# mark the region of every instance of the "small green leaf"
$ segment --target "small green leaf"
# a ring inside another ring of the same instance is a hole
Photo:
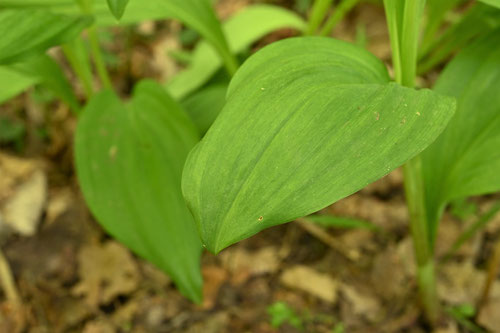
[[[227,85],[221,84],[217,84],[203,89],[195,93],[184,100],[183,99],[182,105],[199,129],[201,134],[205,134],[206,132],[216,119],[225,104],[225,98],[227,90]]]
[[[267,308],[267,312],[271,317],[271,326],[275,328],[280,328],[283,324],[288,323],[292,326],[300,330],[303,330],[303,325],[302,320],[296,313],[287,303],[283,302],[276,302]]]
[[[115,17],[118,21],[121,19],[124,13],[129,0],[107,0],[108,5],[111,12]]]
[[[92,23],[92,17],[72,17],[59,14],[55,14],[45,10],[41,10],[23,9],[24,10],[4,10],[0,11],[0,49],[0,64],[6,64],[16,62],[38,53],[42,53],[49,48],[58,45],[63,44],[78,36],[83,29]]]
[[[13,120],[4,116],[0,115],[0,143],[4,143],[19,142],[25,134],[25,127],[22,122]]]
[[[470,196],[496,192],[500,189],[500,95],[497,90],[500,85],[500,30],[498,29],[467,47],[446,67],[436,85],[435,90],[446,95],[455,96],[458,102],[457,112],[444,132],[423,154],[423,168],[426,191],[426,205],[432,244],[437,232],[438,222],[445,207],[451,200],[463,198]]]
[[[302,219],[308,221],[321,225],[324,227],[340,228],[345,229],[364,229],[375,230],[379,228],[375,225],[367,221],[357,219],[340,217],[328,215],[310,215]]]
[[[276,6],[264,5],[254,5],[246,8],[232,17],[224,24],[223,28],[228,40],[230,50],[235,54],[240,53],[264,36],[273,31],[284,28],[292,28],[300,31],[304,29],[306,25],[302,18],[290,11]],[[167,82],[166,87],[173,96],[177,98],[181,98],[196,90],[208,81],[217,71],[222,66],[222,62],[215,51],[205,42],[200,42],[194,51],[189,67]],[[259,25],[254,23],[259,21]]]
[[[13,68],[9,66],[0,66],[0,104],[16,96],[38,82],[39,82],[39,79],[32,76],[24,74]]]
[[[131,102],[123,104],[113,92],[106,91],[94,96],[80,117],[75,140],[76,166],[78,178],[87,203],[97,219],[109,233],[128,246],[136,253],[150,261],[169,274],[182,293],[194,301],[200,302],[202,280],[200,272],[201,243],[196,233],[195,225],[182,197],[180,187],[182,168],[188,152],[199,139],[196,129],[188,117],[157,83],[145,81],[136,86]]]
[[[70,106],[73,111],[78,112],[80,108],[79,102],[74,92],[72,87],[61,68],[52,58],[47,55],[42,55],[37,57],[31,58],[24,62],[11,66],[17,69],[18,71],[34,78],[41,84],[45,86],[50,90],[68,105]]]
[[[53,59],[44,54],[39,56],[30,58],[22,62],[7,66],[0,66],[0,103],[1,103],[21,93],[33,85],[37,84],[41,84],[45,86],[66,103],[76,112],[79,111],[80,106],[77,98],[74,93],[73,89],[64,74],[60,67]]]
[[[229,86],[227,102],[221,113],[201,142],[190,153],[183,173],[183,193],[194,216],[204,243],[210,251],[216,252],[265,228],[290,221],[317,211],[377,180],[419,153],[434,140],[443,129],[454,112],[455,100],[427,90],[414,90],[391,83],[383,63],[366,51],[348,43],[328,38],[289,38],[268,46],[251,57],[239,70]]]

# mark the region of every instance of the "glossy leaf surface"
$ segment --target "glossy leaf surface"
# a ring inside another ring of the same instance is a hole
[[[474,43],[465,49],[445,68],[434,89],[441,93],[456,97],[458,102],[457,112],[444,132],[423,154],[423,160],[427,202],[427,210],[430,226],[432,241],[434,241],[438,224],[442,211],[447,203],[454,199],[494,192],[500,190],[500,96],[499,92],[500,82],[500,30],[496,30],[488,36]]]
[[[181,174],[186,155],[199,139],[196,129],[185,113],[165,92],[163,88],[155,83],[146,81],[138,85],[129,104],[123,104],[110,90],[94,96],[84,111],[78,125],[75,142],[76,162],[78,178],[87,203],[97,219],[107,231],[134,251],[168,273],[182,293],[194,301],[200,301],[202,281],[200,271],[201,244],[196,232],[195,225],[181,194]]]
[[[228,20],[223,27],[225,34],[227,37],[230,49],[235,54],[240,53],[255,42],[264,36],[278,29],[287,28],[292,28],[300,31],[306,27],[305,23],[302,18],[290,11],[279,7],[267,5],[254,5],[246,8]],[[169,81],[166,86],[170,93],[177,98],[182,98],[200,87],[210,79],[217,71],[222,66],[222,62],[215,51],[205,42],[201,42],[196,48],[193,54],[192,61],[188,68],[180,73]],[[259,25],[254,23],[259,21]]]
[[[83,29],[92,23],[92,18],[88,17],[72,17],[59,14],[55,14],[44,10],[36,10],[27,9],[23,10],[0,10],[0,64],[6,64],[16,62],[38,53],[42,53],[48,48],[65,43],[78,36]]]
[[[267,227],[287,222],[312,213],[358,190],[386,174],[420,152],[433,141],[444,128],[454,111],[455,101],[427,90],[418,91],[390,83],[385,67],[379,60],[366,51],[348,43],[328,38],[291,38],[272,44],[251,57],[239,70],[229,86],[227,104],[204,138],[189,155],[183,174],[183,193],[194,216],[204,243],[210,251],[216,252]]]

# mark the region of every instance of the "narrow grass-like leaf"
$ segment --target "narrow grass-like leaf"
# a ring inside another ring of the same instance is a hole
[[[456,97],[458,101],[457,112],[444,132],[423,154],[423,160],[428,218],[430,223],[431,239],[433,244],[441,214],[447,203],[454,199],[494,192],[500,190],[500,96],[499,92],[500,80],[500,30],[495,30],[489,35],[466,48],[445,68],[434,89],[441,93]]]
[[[92,23],[92,17],[72,17],[60,14],[56,14],[43,10],[36,10],[27,9],[23,10],[0,10],[0,64],[6,64],[16,62],[35,54],[44,52],[48,48],[65,43],[78,36],[83,29]]]
[[[200,271],[201,244],[192,218],[181,195],[181,175],[184,162],[188,152],[198,140],[197,130],[188,117],[157,83],[146,81],[138,85],[129,104],[124,104],[109,90],[97,95],[92,99],[79,120],[75,141],[76,163],[78,178],[87,203],[97,219],[107,231],[138,254],[147,259],[169,274],[182,293],[194,301],[200,302],[202,281]]]
[[[364,220],[349,218],[327,215],[320,215],[314,214],[303,218],[303,220],[321,225],[321,226],[326,227],[345,229],[364,229],[375,230],[379,228],[372,223]]]
[[[183,175],[183,193],[194,216],[204,243],[210,251],[216,252],[265,228],[290,221],[317,211],[375,181],[420,152],[433,141],[444,128],[454,111],[455,103],[452,98],[442,96],[428,90],[414,90],[391,83],[384,65],[369,52],[348,43],[328,38],[291,38],[272,44],[252,56],[240,69],[230,84],[226,106],[202,140],[189,155]]]
[[[118,21],[122,17],[124,13],[129,0],[107,0],[108,5],[111,12],[115,17]]]
[[[243,51],[259,39],[273,31],[284,28],[292,28],[300,31],[305,29],[306,25],[302,18],[290,11],[279,7],[267,5],[254,5],[246,8],[231,18],[224,24],[223,28],[228,40],[231,51],[235,54],[239,53]],[[215,51],[205,42],[201,42],[195,49],[190,66],[169,81],[166,86],[169,91],[174,97],[181,98],[186,96],[207,82],[217,71],[222,66],[222,62]],[[259,25],[254,23],[259,21]]]

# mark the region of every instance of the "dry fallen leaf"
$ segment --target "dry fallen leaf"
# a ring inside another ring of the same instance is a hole
[[[40,170],[36,170],[32,174],[26,181],[16,188],[16,192],[6,201],[3,210],[3,222],[13,230],[24,236],[31,236],[35,234],[41,216],[46,203],[47,191],[47,180],[44,172]]]
[[[271,246],[265,247],[255,252],[250,252],[240,246],[240,247],[231,248],[221,253],[220,258],[223,265],[232,275],[232,283],[238,285],[244,283],[249,277],[258,275],[275,273],[279,267],[280,261],[277,247]]]
[[[105,321],[101,320],[93,320],[95,321],[88,322],[83,329],[82,333],[115,333],[116,331],[113,326],[113,325]]]
[[[129,251],[119,244],[113,241],[102,244],[91,244],[83,247],[78,255],[80,282],[72,289],[73,295],[84,296],[89,305],[95,307],[101,304],[107,304],[119,295],[126,295],[131,293],[136,290],[138,284],[139,274],[135,263]]]
[[[306,266],[297,265],[284,271],[281,276],[281,281],[286,287],[302,290],[327,302],[334,304],[337,300],[337,296],[338,282],[328,275],[317,272],[317,271]]]
[[[21,182],[31,175],[33,171],[39,167],[39,162],[35,160],[17,158],[6,154],[0,153],[0,202],[13,195],[16,186]]]
[[[482,307],[478,317],[478,323],[492,332],[500,332],[500,297],[496,297],[491,299]]]
[[[376,298],[371,295],[365,294],[367,293],[362,293],[352,286],[347,284],[342,284],[339,289],[344,296],[351,305],[353,313],[358,316],[363,316],[371,320],[375,320],[378,316],[379,317],[382,309],[381,305]]]
[[[221,286],[227,279],[227,272],[222,268],[215,266],[206,266],[202,268],[202,272],[204,281],[203,290],[203,302],[202,307],[205,309],[211,309],[215,304],[217,298],[218,292]]]

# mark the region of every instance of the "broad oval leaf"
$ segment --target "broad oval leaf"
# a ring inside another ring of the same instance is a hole
[[[0,49],[0,64],[6,64],[16,62],[34,54],[41,53],[51,47],[65,43],[78,36],[83,29],[92,23],[92,18],[85,16],[73,17],[59,14],[55,14],[45,10],[21,9],[15,10],[4,10],[0,11]]]
[[[416,91],[390,82],[384,65],[369,52],[348,43],[328,38],[309,37],[288,39],[270,45],[252,56],[241,68],[231,82],[226,105],[204,138],[189,155],[183,174],[183,193],[194,216],[203,242],[210,251],[216,252],[267,227],[287,222],[314,212],[358,190],[386,174],[420,152],[435,139],[444,128],[454,111],[454,100],[427,90]]]
[[[500,30],[498,29],[472,44],[456,56],[445,69],[435,86],[435,90],[441,93],[456,97],[458,102],[456,114],[444,132],[423,154],[423,161],[427,211],[432,244],[434,243],[439,220],[446,205],[452,200],[469,196],[490,193],[500,190],[500,96],[499,92],[500,80]]]
[[[124,12],[129,0],[107,0],[108,6],[111,12],[115,17],[115,18],[119,20],[123,16]]]
[[[91,100],[79,120],[75,141],[76,167],[79,181],[87,203],[97,219],[107,231],[138,254],[147,259],[169,274],[182,293],[194,301],[200,302],[202,281],[200,270],[201,243],[196,233],[195,225],[181,194],[181,176],[183,164],[188,153],[198,140],[197,130],[187,116],[158,84],[146,81],[138,85],[129,104],[123,104],[114,93],[108,91],[98,94]]]
[[[239,53],[267,34],[278,29],[287,28],[292,28],[301,31],[307,26],[301,17],[290,11],[276,6],[266,5],[254,5],[246,8],[236,14],[232,17],[223,25],[223,29],[227,37],[230,50],[235,54]],[[197,46],[193,54],[192,60],[188,68],[172,78],[165,86],[174,97],[179,98],[186,96],[207,82],[217,71],[222,66],[222,62],[213,48],[205,42],[201,42]],[[254,23],[259,21],[259,25]]]

